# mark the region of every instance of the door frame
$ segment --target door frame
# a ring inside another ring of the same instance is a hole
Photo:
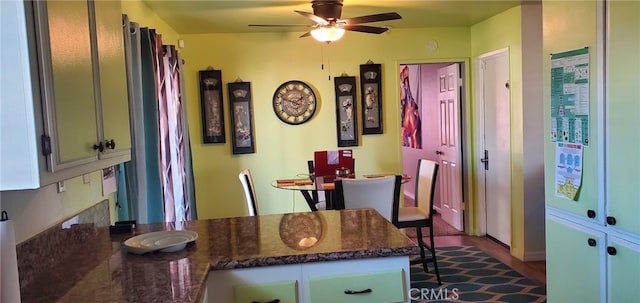
[[[463,228],[465,233],[471,235],[475,234],[476,219],[478,210],[472,200],[474,189],[474,179],[470,169],[473,162],[472,141],[471,135],[475,134],[472,130],[471,114],[472,110],[471,97],[471,88],[469,76],[471,74],[470,69],[470,58],[458,57],[453,58],[398,60],[395,63],[395,90],[396,96],[400,96],[400,65],[409,64],[439,64],[448,63],[452,64],[457,63],[461,65],[461,70],[460,77],[462,78],[463,88],[460,98],[460,126],[461,154],[462,175],[461,179],[462,187],[462,200],[461,211],[463,211]],[[400,128],[396,129],[397,142],[401,142],[401,138]],[[402,145],[398,144],[400,151],[400,162],[403,162]],[[400,106],[395,107],[396,117],[400,117]],[[398,128],[400,126],[398,121]]]
[[[474,88],[475,114],[476,112],[474,138],[483,138],[485,124],[483,112],[485,108],[484,104],[483,91],[484,78],[482,66],[486,59],[504,53],[509,57],[509,46],[479,55],[475,60],[475,80],[473,84]],[[486,183],[484,178],[475,177],[474,181],[477,186],[477,224],[476,226],[478,235],[483,236],[487,235],[487,229],[486,218],[487,220],[486,209],[487,205],[486,200]],[[484,157],[484,150],[478,141],[476,141],[476,146],[474,155],[475,159],[480,159]],[[476,172],[484,171],[484,165],[481,161],[476,161],[474,167]],[[475,175],[480,176],[479,173]]]

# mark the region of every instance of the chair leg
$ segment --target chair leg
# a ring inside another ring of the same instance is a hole
[[[434,269],[436,274],[437,280],[439,285],[443,285],[442,284],[437,263],[435,247],[434,241],[433,228],[433,223],[431,223],[429,229],[430,227],[430,248],[429,248],[431,252],[433,264],[434,264]]]
[[[422,228],[420,227],[416,227],[416,230],[418,245],[420,249],[420,260],[423,265],[424,270],[425,272],[429,272],[428,268],[426,255],[425,253],[425,249],[426,243],[424,243],[422,232]]]

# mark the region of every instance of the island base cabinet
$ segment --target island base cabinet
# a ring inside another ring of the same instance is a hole
[[[245,285],[238,285],[234,287],[235,303],[258,302],[298,303],[297,281],[285,281],[283,282],[278,282],[257,284]]]
[[[258,267],[227,270],[214,270],[209,273],[207,284],[208,302],[270,302],[277,299],[282,303],[287,302],[331,303],[338,302],[345,303],[356,302],[409,302],[408,295],[410,282],[409,273],[409,257],[405,256],[308,263]],[[271,295],[263,296],[256,299],[245,300],[244,296],[252,293],[264,295],[269,287]],[[345,289],[354,292],[354,294],[345,294]],[[286,286],[294,284],[294,289]],[[288,297],[292,293],[296,297]]]

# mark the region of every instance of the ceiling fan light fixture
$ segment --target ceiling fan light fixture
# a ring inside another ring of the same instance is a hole
[[[314,29],[310,32],[312,37],[318,41],[330,43],[338,40],[344,35],[345,29],[340,27],[332,26],[321,26]]]

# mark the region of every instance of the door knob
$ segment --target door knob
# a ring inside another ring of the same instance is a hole
[[[435,151],[436,155],[442,155],[445,153],[441,151],[436,151],[436,153]]]

